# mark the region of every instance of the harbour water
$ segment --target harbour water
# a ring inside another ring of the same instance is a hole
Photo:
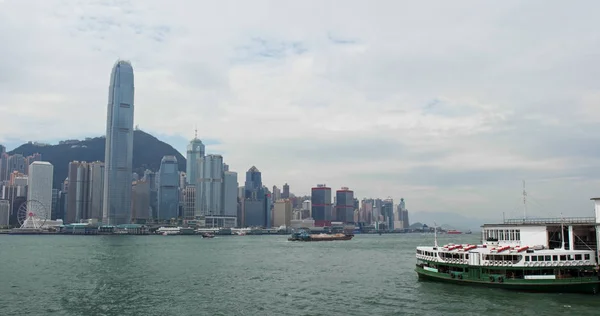
[[[386,234],[381,235],[358,235],[350,241],[305,243],[287,242],[288,236],[218,236],[210,240],[195,236],[24,236],[0,235],[0,315],[505,315],[509,314],[532,315],[600,315],[600,297],[587,295],[522,293],[418,281],[415,271],[415,246],[433,244],[432,234]],[[443,235],[439,237],[439,244],[450,242],[476,243],[480,236],[474,235]]]

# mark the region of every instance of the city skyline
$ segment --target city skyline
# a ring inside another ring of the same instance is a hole
[[[468,216],[494,218],[522,216],[521,180],[527,180],[530,199],[528,214],[549,217],[569,209],[569,215],[580,216],[591,214],[588,198],[596,195],[600,185],[598,152],[592,144],[600,140],[594,131],[598,124],[594,78],[597,66],[592,57],[600,51],[592,15],[596,2],[573,5],[544,1],[544,12],[531,17],[527,12],[540,10],[537,2],[504,3],[491,6],[481,3],[412,4],[408,11],[402,3],[386,2],[373,6],[348,1],[340,14],[321,3],[271,4],[268,18],[262,10],[266,3],[242,4],[235,11],[216,3],[206,7],[195,19],[179,19],[181,9],[158,4],[152,8],[134,3],[111,7],[87,4],[77,14],[60,5],[42,2],[33,7],[18,1],[0,3],[0,37],[11,43],[21,41],[14,34],[28,34],[28,45],[9,45],[0,59],[2,85],[0,115],[13,118],[0,125],[0,142],[11,149],[29,139],[47,142],[105,134],[104,110],[106,69],[118,58],[128,58],[136,65],[137,95],[145,110],[136,112],[136,125],[172,144],[183,154],[196,126],[207,152],[224,155],[233,170],[242,171],[255,164],[264,174],[264,182],[280,186],[287,181],[297,194],[308,194],[314,183],[326,183],[334,190],[348,185],[360,196],[410,198],[412,209],[427,211],[449,210]],[[216,28],[215,25],[227,25],[209,34],[196,31]],[[568,18],[568,28],[554,23]],[[56,46],[71,48],[58,54]],[[466,14],[477,9],[477,18]]]

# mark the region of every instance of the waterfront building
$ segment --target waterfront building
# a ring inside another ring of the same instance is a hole
[[[132,182],[132,223],[145,223],[150,217],[150,185],[146,180],[142,180]]]
[[[13,173],[11,172],[16,171],[22,174],[28,174],[28,169],[27,158],[20,154],[16,154],[8,156],[7,165],[7,170],[8,174]]]
[[[195,219],[195,215],[196,191],[196,186],[190,184],[185,187],[183,191],[183,220],[190,221]]]
[[[17,171],[13,171],[10,175],[9,181],[7,182],[11,185],[24,186],[26,186],[28,181],[28,176],[24,174]]]
[[[102,220],[103,210],[104,194],[104,187],[105,165],[103,162],[96,161],[88,164],[89,172],[89,182],[88,186],[89,190],[89,207],[86,219],[91,219]]]
[[[276,201],[274,205],[273,220],[273,227],[279,227],[284,226],[287,228],[291,228],[291,222],[293,213],[292,212],[292,202],[288,199],[281,199]]]
[[[56,216],[58,215],[57,213],[59,209],[58,206],[59,206],[60,190],[56,189],[52,189],[52,195],[51,214],[51,220],[55,220],[59,217]]]
[[[229,171],[225,171],[223,177],[223,211],[221,215],[233,217],[237,217],[237,208],[238,200],[237,196],[238,184],[238,177],[237,172]]]
[[[152,172],[152,171],[147,169],[144,173],[142,180],[148,183],[150,187],[150,203],[149,201],[150,209],[150,217],[155,220],[158,216],[158,195],[157,182],[156,173]]]
[[[166,220],[177,219],[179,214],[179,176],[177,160],[175,156],[164,156],[161,161],[158,177],[158,215],[157,219],[165,221]]]
[[[220,155],[215,155],[211,154],[199,159],[199,166],[198,170],[199,174],[199,179],[197,184],[196,199],[196,216],[222,215],[223,189],[223,157]]]
[[[0,227],[5,227],[9,226],[10,220],[10,215],[11,211],[10,206],[11,206],[9,201],[7,200],[0,200]]]
[[[331,226],[332,205],[331,200],[331,189],[324,184],[319,184],[311,189],[311,213],[312,217],[315,221],[315,225],[319,227],[327,226]]]
[[[397,226],[396,228],[401,228],[408,229],[410,225],[408,211],[406,208],[405,201],[402,197],[400,203],[397,207],[397,211],[398,221],[401,226]]]
[[[107,115],[105,157],[105,166],[103,208],[103,223],[107,225],[116,225],[129,223],[131,219],[131,186],[133,143],[134,99],[134,73],[130,62],[120,60],[115,63],[112,69],[110,80]]]
[[[340,222],[347,223],[354,223],[354,192],[347,187],[342,187],[341,189],[336,191],[336,220]]]
[[[73,161],[69,163],[68,180],[69,178],[68,199],[68,204],[66,218],[64,219],[65,223],[77,223],[86,218],[89,208],[89,169],[86,162]]]
[[[244,219],[243,226],[254,227],[269,227],[270,223],[270,208],[268,208],[268,203],[265,189],[262,184],[262,176],[260,171],[253,165],[246,173],[246,179],[244,187],[243,214]]]
[[[27,199],[39,202],[34,204],[30,202],[27,206],[28,211],[40,213],[42,211],[46,218],[46,219],[50,219],[51,214],[52,202],[53,169],[54,169],[52,164],[48,162],[35,161],[28,167],[28,188]],[[43,210],[34,209],[38,207],[43,207]]]
[[[394,222],[394,208],[393,199],[389,198],[388,198],[384,200],[383,199],[382,208],[382,213],[384,218],[384,222],[387,230],[393,230],[395,229]]]

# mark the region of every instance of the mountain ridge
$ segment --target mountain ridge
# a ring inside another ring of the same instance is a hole
[[[74,161],[84,161],[89,162],[100,161],[104,161],[105,147],[105,135],[100,137],[86,138],[83,140],[69,140],[61,141],[55,145],[30,142],[23,144],[8,152],[8,154],[20,154],[27,156],[37,153],[41,154],[43,161],[47,161],[53,164],[54,167],[53,188],[60,188],[62,183],[68,176],[68,163]],[[133,171],[142,177],[144,171],[147,169],[157,172],[160,167],[160,162],[163,156],[172,155],[177,158],[178,166],[179,171],[185,171],[186,165],[186,161],[185,157],[169,144],[162,141],[148,133],[138,129],[134,130],[133,145]]]

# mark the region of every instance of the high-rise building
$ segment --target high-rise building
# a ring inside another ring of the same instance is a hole
[[[0,154],[0,184],[1,184],[5,181],[7,181],[9,171],[8,170],[8,161],[9,155],[4,152],[3,152],[1,153]]]
[[[93,219],[102,220],[103,212],[103,204],[104,200],[103,198],[104,186],[105,166],[103,162],[93,162],[88,164],[89,170],[89,210],[86,218]]]
[[[237,204],[238,177],[237,172],[228,171],[224,171],[223,180],[223,211],[221,215],[237,217]]]
[[[315,221],[315,226],[322,227],[331,225],[332,206],[331,199],[331,189],[324,184],[319,184],[311,189],[311,206],[312,210],[311,213],[312,217]]]
[[[158,215],[158,196],[157,181],[156,174],[150,170],[146,169],[144,173],[142,180],[148,183],[150,187],[150,218],[156,219]]]
[[[27,165],[29,165],[35,161],[42,161],[42,157],[41,154],[37,153],[34,153],[34,154],[27,157],[26,156],[26,161]]]
[[[197,212],[196,216],[217,215],[222,215],[223,189],[223,157],[220,155],[207,155],[204,157],[199,159],[199,179],[197,184],[196,199],[196,208]]]
[[[196,185],[187,185],[183,191],[183,220],[195,220],[195,214],[196,192]]]
[[[292,227],[291,226],[292,214],[292,202],[288,199],[282,199],[275,202],[274,207],[273,226],[276,227],[284,226],[288,228]]]
[[[197,130],[194,139],[188,144],[187,149],[186,174],[187,183],[193,185],[197,184],[199,176],[199,160],[205,156],[205,147],[201,140],[197,138]]]
[[[179,173],[177,160],[175,156],[164,156],[161,161],[158,177],[159,186],[158,187],[158,220],[168,220],[179,217]]]
[[[0,200],[0,227],[4,227],[9,226],[10,220],[10,215],[11,211],[10,206],[11,206],[9,201],[7,200]]]
[[[394,230],[395,227],[394,222],[394,207],[393,200],[392,198],[388,198],[384,200],[383,201],[381,210],[385,225],[387,230]]]
[[[145,223],[150,217],[150,184],[144,180],[141,180],[133,182],[132,187],[132,223]]]
[[[275,184],[272,189],[272,197],[273,201],[277,201],[281,199],[282,199],[281,195],[281,191]]]
[[[56,189],[52,189],[52,196],[51,215],[51,219],[54,220],[59,219],[57,212],[58,212],[59,208],[60,190]]]
[[[246,179],[244,187],[243,212],[243,225],[251,227],[269,227],[270,223],[270,210],[267,199],[265,190],[262,184],[262,176],[260,171],[253,165],[246,173]]]
[[[290,191],[289,186],[286,182],[283,186],[283,190],[281,196],[282,199],[289,199],[290,197]]]
[[[103,214],[103,224],[114,225],[129,223],[131,219],[131,185],[133,146],[134,96],[134,79],[133,68],[129,62],[119,60],[114,65],[111,73],[109,91],[106,131],[105,164]]]
[[[28,190],[27,197],[28,201],[34,200],[40,203],[28,203],[27,208],[29,212],[33,212],[39,214],[41,217],[42,211],[46,219],[51,219],[52,197],[53,173],[53,165],[47,162],[34,161],[28,168]],[[43,210],[38,210],[37,207],[43,207]]]
[[[28,169],[27,158],[20,154],[16,154],[9,156],[7,162],[7,173],[9,174],[13,172],[13,171],[17,171],[20,173],[24,174],[28,174]]]
[[[398,228],[405,228],[403,229],[409,228],[410,225],[408,211],[406,208],[405,202],[404,198],[401,198],[400,204],[397,206],[397,210],[399,221],[402,225],[402,227],[395,227]]]
[[[0,145],[0,155],[4,153],[6,153],[6,147],[2,145]]]
[[[68,180],[69,178],[68,198],[68,202],[66,218],[63,220],[67,223],[76,223],[88,218],[89,208],[90,208],[89,197],[89,168],[86,162],[73,161],[69,163]]]
[[[341,189],[336,191],[336,220],[341,222],[348,223],[354,223],[354,192],[347,187],[342,187]]]

